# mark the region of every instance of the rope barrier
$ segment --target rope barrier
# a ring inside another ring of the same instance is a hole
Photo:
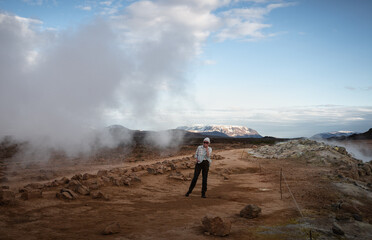
[[[296,206],[296,207],[300,213],[301,217],[304,218],[303,214],[293,194],[287,182],[284,174],[282,173],[283,178],[286,185],[293,200]]]

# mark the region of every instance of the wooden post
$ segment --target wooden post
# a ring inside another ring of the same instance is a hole
[[[310,229],[310,240],[312,240],[312,231]]]
[[[280,188],[281,200],[282,198],[282,167],[280,170]]]

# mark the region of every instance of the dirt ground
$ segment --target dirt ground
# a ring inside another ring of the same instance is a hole
[[[222,156],[223,160],[214,160],[209,171],[207,199],[201,198],[201,175],[192,195],[184,197],[191,180],[177,180],[168,177],[171,172],[180,171],[185,177],[193,173],[193,168],[183,168],[160,174],[153,175],[144,170],[137,172],[141,180],[129,186],[103,186],[99,189],[110,196],[109,201],[93,199],[89,196],[80,195],[78,199],[69,201],[55,198],[60,187],[49,188],[43,192],[43,197],[39,199],[22,200],[17,192],[15,205],[0,206],[0,239],[151,239],[218,239],[219,237],[206,235],[202,227],[201,220],[207,214],[217,215],[230,220],[232,224],[231,233],[225,238],[234,239],[310,239],[310,229],[313,239],[349,239],[334,235],[331,230],[335,213],[331,206],[339,201],[358,201],[359,210],[363,212],[364,222],[371,223],[372,217],[370,206],[372,199],[363,195],[353,196],[342,190],[337,184],[341,182],[329,167],[312,165],[300,160],[257,159],[247,154],[245,149],[218,150],[215,154]],[[70,178],[77,171],[95,173],[100,169],[126,168],[189,156],[190,154],[141,162],[124,162],[113,165],[95,165],[83,164],[62,168],[54,168],[54,173],[59,176],[64,175]],[[47,182],[32,180],[25,169],[23,173],[16,173],[7,184],[13,192],[28,182]],[[252,219],[241,218],[238,213],[248,204],[254,204],[262,208],[262,213],[258,218]],[[111,222],[119,222],[121,232],[111,235],[102,235],[102,229]],[[282,184],[282,200],[280,190],[280,172],[282,168],[284,178]],[[300,214],[287,187],[289,187],[301,210]],[[368,233],[355,239],[367,239]],[[30,170],[29,175],[36,173]],[[349,183],[343,183],[344,188]],[[347,191],[353,187],[346,187]]]

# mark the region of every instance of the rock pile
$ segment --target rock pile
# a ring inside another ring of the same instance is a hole
[[[141,182],[141,176],[148,174],[164,174],[168,172],[171,173],[167,176],[171,179],[182,180],[191,180],[190,178],[183,175],[177,170],[182,169],[186,169],[193,168],[194,163],[190,157],[186,157],[178,159],[167,160],[146,165],[140,165],[129,168],[116,168],[109,170],[100,170],[95,174],[86,173],[82,174],[77,174],[69,178],[65,177],[42,184],[43,183],[31,183],[26,185],[19,189],[19,195],[9,190],[9,187],[5,186],[0,189],[0,205],[7,205],[14,202],[17,196],[24,200],[34,199],[43,197],[43,192],[50,190],[59,189],[55,196],[59,199],[68,200],[78,199],[79,195],[89,195],[94,199],[99,199],[108,200],[111,198],[107,195],[98,190],[104,186],[129,186]],[[46,171],[41,171],[41,173],[49,175],[54,173]]]
[[[256,157],[265,158],[283,159],[300,158],[305,160],[310,163],[331,164],[337,164],[349,162],[353,162],[354,160],[344,147],[341,147],[328,145],[322,142],[319,142],[307,139],[302,139],[298,140],[293,140],[291,141],[278,143],[272,146],[263,146],[258,148],[252,149],[247,152]]]
[[[319,142],[307,139],[302,139],[298,140],[294,140],[286,142],[282,142],[272,146],[264,146],[250,150],[247,152],[256,157],[262,158],[281,159],[299,159],[306,160],[308,163],[320,165],[329,165],[336,168],[335,173],[341,178],[346,177],[366,182],[372,184],[372,162],[365,163],[352,157],[346,150],[344,147],[334,146],[329,145],[322,142]]]

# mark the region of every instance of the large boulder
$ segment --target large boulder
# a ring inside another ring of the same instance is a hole
[[[240,211],[240,216],[246,218],[250,219],[255,218],[259,216],[261,212],[261,208],[258,207],[258,206],[251,204],[249,204]]]
[[[219,236],[226,236],[230,233],[231,227],[231,222],[228,220],[224,220],[220,217],[219,216],[215,216],[207,215],[202,220],[203,227],[205,231],[206,232],[212,235]]]

